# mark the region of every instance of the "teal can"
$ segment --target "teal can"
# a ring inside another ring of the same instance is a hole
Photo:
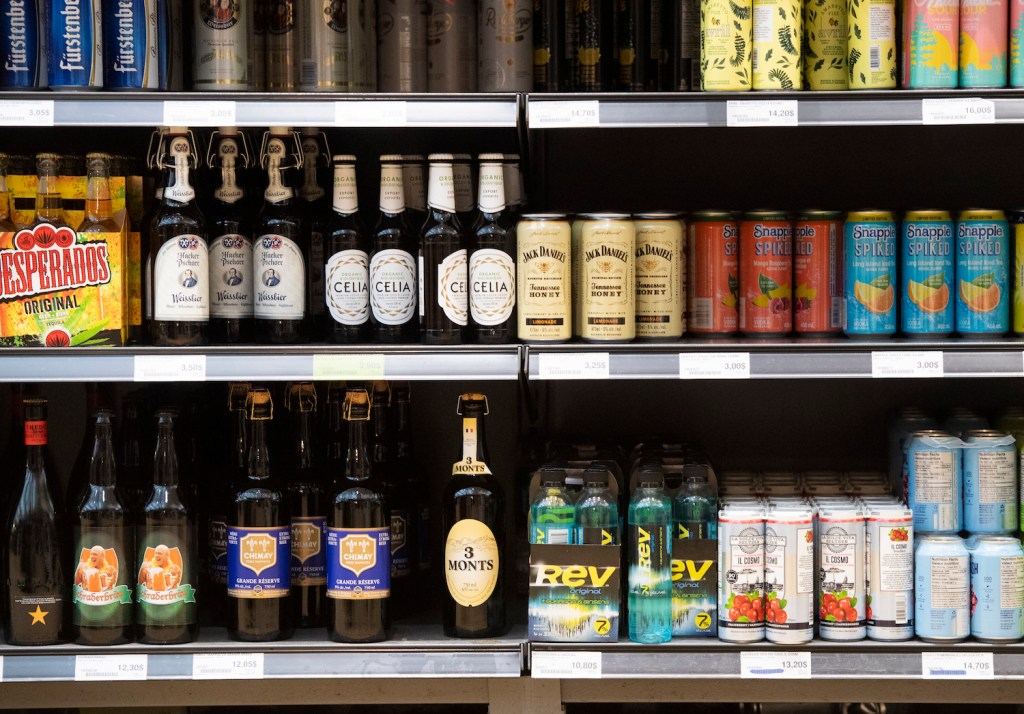
[[[951,297],[954,274],[954,224],[948,211],[936,210],[907,211],[902,226],[901,268],[901,331],[908,336],[944,336],[954,331],[954,303]]]
[[[845,332],[849,337],[862,338],[883,337],[895,334],[897,327],[897,312],[895,296],[897,282],[897,224],[892,211],[851,211],[847,216],[844,232],[845,278]]]
[[[1009,282],[1010,248],[1008,223],[1004,211],[972,209],[961,212],[957,225],[956,280],[957,289],[956,304],[956,331],[966,337],[987,337],[1005,334],[1010,330],[1010,303]]]

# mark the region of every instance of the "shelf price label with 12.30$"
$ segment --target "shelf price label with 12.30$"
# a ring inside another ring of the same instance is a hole
[[[143,681],[147,679],[148,671],[148,655],[76,655],[75,660],[75,681]]]

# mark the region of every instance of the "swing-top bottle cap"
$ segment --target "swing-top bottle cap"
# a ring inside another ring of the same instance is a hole
[[[228,411],[241,411],[245,410],[247,396],[252,387],[250,383],[237,382],[229,384],[228,395]]]
[[[253,421],[265,421],[272,420],[273,416],[273,404],[270,392],[264,388],[256,388],[249,391],[246,400],[246,413],[249,419]]]
[[[457,413],[463,416],[465,408],[476,409],[483,408],[483,415],[489,414],[489,404],[486,396],[478,393],[466,393],[461,395],[458,399]]]
[[[343,418],[347,421],[368,421],[370,418],[370,413],[371,407],[368,394],[365,388],[349,388],[346,393],[343,409]]]
[[[317,396],[314,383],[310,382],[289,383],[286,394],[286,406],[290,412],[317,412]]]

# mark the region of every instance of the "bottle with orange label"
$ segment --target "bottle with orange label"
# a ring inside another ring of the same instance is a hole
[[[722,211],[700,211],[692,214],[688,220],[687,256],[688,260],[688,331],[700,335],[733,335],[738,328],[739,274],[739,229],[733,213]]]
[[[838,212],[814,210],[807,210],[800,213],[794,224],[794,292],[793,296],[794,330],[802,336],[823,336],[840,332],[842,328],[843,285],[842,214]]]
[[[776,211],[752,211],[744,214],[740,227],[740,331],[749,336],[763,336],[784,335],[792,331],[792,288],[793,268],[792,257],[793,237],[792,224],[785,212]]]

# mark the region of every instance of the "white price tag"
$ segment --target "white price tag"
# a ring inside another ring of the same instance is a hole
[[[185,381],[206,381],[206,355],[199,355],[187,354],[185,355],[136,355],[134,359],[134,382]]]
[[[679,375],[681,379],[750,379],[750,353],[685,353],[679,355]]]
[[[335,126],[344,127],[405,127],[408,122],[408,114],[407,101],[382,101],[354,100],[352,101],[335,101]]]
[[[379,352],[369,354],[318,354],[313,356],[313,378],[317,380],[350,380],[354,379],[381,380],[385,378],[384,355]]]
[[[602,654],[598,652],[581,652],[533,652],[531,658],[531,676],[535,678],[558,679],[600,679],[602,675]]]
[[[741,656],[741,678],[762,679],[808,679],[812,677],[811,652],[760,651],[756,652],[742,651]]]
[[[54,126],[54,100],[10,100],[0,103],[0,126]]]
[[[609,353],[553,353],[539,355],[539,378],[551,380],[562,379],[608,379],[610,375],[609,369],[610,359]]]
[[[192,680],[241,679],[264,679],[264,653],[211,653],[193,655]]]
[[[163,126],[207,127],[234,126],[236,122],[236,102],[219,100],[217,101],[165,101],[163,105]]]
[[[777,100],[751,101],[733,100],[727,102],[727,127],[775,127],[798,126],[798,102],[794,100]]]
[[[528,107],[528,124],[530,128],[537,129],[594,127],[600,126],[600,106],[597,100],[588,101],[545,101],[529,102]]]
[[[146,680],[148,668],[148,656],[144,655],[77,655],[75,659],[75,681]]]
[[[993,653],[989,652],[922,652],[922,677],[926,679],[994,679]]]
[[[995,123],[995,105],[993,101],[974,97],[962,98],[930,98],[922,99],[922,124],[927,125],[989,124]]]
[[[908,351],[896,351],[892,352],[872,352],[872,378],[932,378],[944,376],[944,369],[943,352],[939,351],[916,352]]]

